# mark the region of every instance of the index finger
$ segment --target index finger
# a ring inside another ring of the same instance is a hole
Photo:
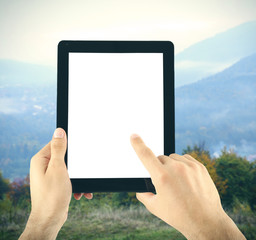
[[[154,175],[154,176],[158,174],[162,169],[162,165],[159,160],[155,155],[150,148],[147,147],[141,138],[141,137],[136,134],[132,134],[130,138],[131,144],[140,160],[141,160],[143,164],[150,174],[151,176]]]

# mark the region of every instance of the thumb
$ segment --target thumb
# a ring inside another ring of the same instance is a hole
[[[64,162],[64,159],[66,151],[66,135],[65,131],[61,128],[57,128],[54,133],[53,136],[51,143],[51,161],[59,161]]]
[[[151,212],[153,211],[153,207],[157,204],[155,204],[156,198],[156,194],[150,192],[147,192],[143,193],[136,193],[136,196],[139,201]]]

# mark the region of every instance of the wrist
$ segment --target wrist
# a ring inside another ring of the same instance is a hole
[[[247,240],[230,217],[223,211],[224,212],[210,222],[205,222],[202,227],[197,229],[197,233],[193,236],[188,238],[190,240],[195,240],[193,239],[202,240],[213,240],[217,239],[222,240]]]
[[[34,239],[39,240],[49,240],[56,239],[58,233],[63,223],[61,225],[60,221],[56,221],[56,219],[52,218],[43,218],[39,217],[32,213],[31,213],[28,220],[24,231],[20,237],[19,240],[23,240],[27,239],[32,240]]]

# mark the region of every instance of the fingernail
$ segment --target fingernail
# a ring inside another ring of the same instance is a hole
[[[140,137],[138,134],[132,134],[131,137],[133,139]]]
[[[57,128],[54,133],[54,138],[64,138],[65,134],[63,129],[59,128]]]

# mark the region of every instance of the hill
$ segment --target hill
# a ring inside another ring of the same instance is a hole
[[[31,85],[36,86],[41,86],[47,84],[56,84],[56,75],[57,77],[56,69],[53,67],[34,64],[12,60],[0,59],[0,83],[1,87],[8,86],[12,86],[16,85],[27,86]]]
[[[30,159],[42,146],[48,142],[55,128],[56,110],[56,72],[54,68],[9,60],[0,60],[0,149],[0,165],[4,176],[13,179],[26,176],[29,171],[29,165]]]
[[[230,66],[240,59],[250,55],[256,52],[256,44],[255,46],[256,38],[256,21],[255,21],[245,23],[209,38],[199,42],[189,47],[180,53],[176,55],[175,59],[176,63],[175,69],[176,71],[176,85],[177,87],[197,81],[203,78],[216,73],[224,69],[228,66]]]
[[[256,140],[255,135],[251,133],[256,130],[256,54],[242,59],[232,66],[221,72],[205,79],[199,81],[176,89],[176,142],[177,146],[176,151],[181,152],[183,148],[194,143],[200,143],[205,142],[211,153],[219,153],[220,149],[225,145],[232,148],[242,155],[252,158],[256,158]]]
[[[176,150],[179,154],[186,146],[204,142],[210,151],[217,154],[224,145],[231,147],[235,147],[238,153],[251,158],[255,155],[256,143],[255,134],[251,134],[256,131],[256,54],[243,59],[227,69],[219,73],[192,84],[176,88]],[[0,164],[4,177],[8,177],[12,180],[19,177],[24,177],[29,171],[29,162],[31,157],[44,145],[50,140],[56,125],[56,75],[53,68],[36,66],[33,75],[29,69],[33,69],[34,65],[7,61],[9,69],[3,67],[3,59],[0,63]],[[42,83],[36,76],[45,76]]]

